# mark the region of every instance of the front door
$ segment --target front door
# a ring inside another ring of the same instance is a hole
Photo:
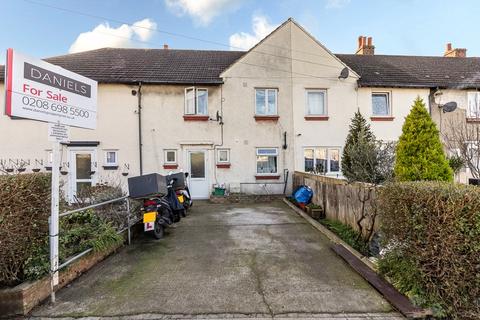
[[[75,203],[77,195],[81,194],[82,188],[89,187],[94,185],[95,170],[95,152],[92,150],[70,150],[70,181],[69,185],[70,201]]]
[[[206,150],[195,150],[193,151],[188,151],[189,176],[189,186],[191,194],[193,199],[209,199],[210,190],[208,178],[208,154]]]

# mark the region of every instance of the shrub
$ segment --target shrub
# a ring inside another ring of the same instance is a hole
[[[419,305],[433,307],[438,316],[445,315],[458,319],[480,319],[480,247],[480,191],[477,187],[440,182],[401,182],[389,184],[379,189],[378,204],[386,252],[379,262],[380,271],[389,278],[403,292]]]
[[[24,268],[25,262],[37,252],[44,244],[48,236],[48,218],[50,214],[50,175],[42,173],[31,173],[33,174],[10,175],[0,175],[0,285],[13,285],[24,279]]]
[[[386,144],[376,140],[365,119],[358,110],[352,120],[343,152],[342,161],[342,174],[351,182],[355,181],[378,184],[390,179],[393,173],[394,153],[393,144],[389,143]]]
[[[350,246],[363,254],[367,256],[369,255],[368,247],[368,243],[360,238],[358,232],[354,230],[351,226],[347,225],[335,220],[326,219],[322,219],[318,221],[325,226],[330,230],[337,235]]]
[[[25,280],[36,280],[48,273],[50,268],[49,256],[48,225],[48,218],[50,214],[50,174],[44,174],[36,173],[32,174],[10,175],[0,176],[0,286],[13,286]],[[60,218],[60,228],[59,245],[60,261],[91,247],[96,251],[104,250],[122,241],[122,237],[117,234],[115,228],[92,209]]]
[[[443,148],[436,125],[431,118],[422,99],[417,98],[412,108],[403,125],[402,132],[397,147],[396,152],[395,175],[397,180],[402,181],[434,180],[447,181],[452,181],[453,177],[452,171],[445,156]]]

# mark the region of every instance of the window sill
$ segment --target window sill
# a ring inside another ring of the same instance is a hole
[[[176,169],[178,168],[178,164],[164,164],[163,167],[165,169]]]
[[[278,180],[280,177],[280,175],[255,175],[255,179],[258,180]]]
[[[278,115],[255,115],[254,117],[256,122],[261,121],[271,121],[275,122],[278,121],[279,117]]]
[[[303,118],[307,121],[327,121],[329,120],[329,116],[318,116],[308,115],[310,116],[306,116]]]
[[[395,118],[391,116],[371,116],[370,119],[372,121],[393,121]]]
[[[184,121],[207,121],[209,120],[209,116],[207,115],[183,115]]]
[[[105,170],[116,170],[118,169],[118,165],[104,165],[103,168]]]
[[[466,120],[467,123],[480,123],[480,118],[476,118],[475,116],[475,118],[471,118],[467,117]]]
[[[217,168],[228,169],[232,166],[231,165],[230,163],[217,163],[216,166]]]

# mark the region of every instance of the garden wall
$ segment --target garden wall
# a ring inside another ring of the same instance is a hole
[[[349,183],[345,180],[318,175],[296,171],[293,176],[293,181],[294,191],[298,186],[305,185],[313,189],[313,197],[312,202],[323,207],[327,219],[335,220],[351,226],[357,231],[362,231],[364,236],[368,236],[371,221],[375,220],[374,231],[378,230],[378,219],[376,219],[376,203],[375,205],[376,190],[370,185],[362,183]],[[359,223],[363,230],[360,230]]]

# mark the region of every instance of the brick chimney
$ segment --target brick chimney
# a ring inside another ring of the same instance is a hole
[[[444,53],[444,57],[466,57],[466,53],[467,49],[465,48],[452,48],[452,44],[451,43],[447,43],[446,48]]]
[[[169,49],[169,45],[168,44],[164,44],[163,47],[163,49],[168,50]]]
[[[356,52],[357,55],[374,55],[375,46],[372,43],[372,37],[359,36],[358,39],[358,48]]]

